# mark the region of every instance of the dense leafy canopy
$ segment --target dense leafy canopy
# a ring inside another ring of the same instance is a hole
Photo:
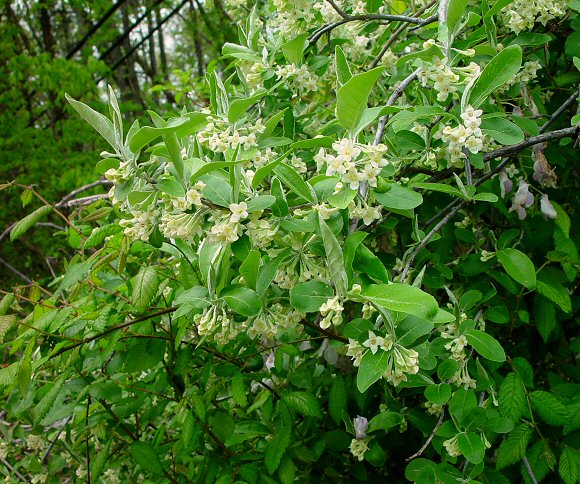
[[[0,342],[5,364],[0,372],[3,418],[10,424],[1,430],[0,454],[7,478],[51,483],[73,478],[93,482],[353,482],[371,480],[421,483],[578,481],[580,470],[580,393],[578,317],[577,150],[577,103],[580,61],[580,20],[577,3],[502,1],[465,2],[291,1],[215,1],[215,9],[236,23],[238,39],[220,39],[221,54],[191,86],[206,95],[179,110],[157,109],[138,121],[109,87],[108,110],[91,109],[81,93],[69,92],[69,106],[103,138],[98,170],[111,185],[109,193],[71,213],[65,204],[47,202],[38,189],[14,183],[3,186],[24,188],[23,201],[38,204],[10,230],[11,241],[25,240],[40,221],[57,220],[73,252],[48,284],[15,285],[0,301]],[[191,2],[201,16],[207,3]]]

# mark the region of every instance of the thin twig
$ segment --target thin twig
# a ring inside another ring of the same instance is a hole
[[[4,458],[0,456],[0,463],[1,463],[11,472],[15,475],[21,480],[26,483],[30,481],[25,477],[12,467],[8,461]]]
[[[113,326],[102,332],[73,344],[67,346],[60,349],[49,357],[51,359],[77,347],[91,342],[123,328],[151,319],[155,317],[174,312],[179,308],[175,307],[171,307],[169,308],[165,308],[156,312],[122,323]]]
[[[378,63],[390,47],[396,40],[401,33],[408,27],[409,23],[404,23],[396,29],[391,35],[385,44],[377,55],[370,64],[369,67],[371,69],[377,66]],[[422,7],[416,11],[412,16],[417,17],[433,6],[437,2],[434,0],[433,1]]]
[[[89,429],[89,414],[91,399],[90,394],[87,399],[86,413],[85,420],[85,429],[86,435],[85,440],[86,454],[85,456],[86,460],[87,480],[87,484],[91,484],[90,462],[90,453],[89,436],[90,438]]]
[[[510,161],[512,156],[516,155],[520,151],[530,146],[541,143],[574,135],[580,130],[579,126],[559,130],[529,138],[518,144],[509,146],[484,154],[483,156],[484,162],[508,154],[495,168],[478,179],[474,184],[477,187],[501,171]],[[458,204],[462,202],[459,198],[449,203],[422,226],[427,227],[446,214],[450,210]]]
[[[550,117],[540,129],[540,133],[545,131],[568,107],[573,104],[580,95],[580,86]]]
[[[108,192],[103,194],[98,194],[79,198],[70,200],[61,205],[60,204],[60,208],[69,208],[75,206],[81,206],[88,205],[96,201],[109,198]]]
[[[506,156],[512,156],[517,153],[530,146],[541,143],[576,135],[580,132],[580,126],[575,126],[554,131],[538,135],[538,136],[531,137],[517,144],[504,147],[484,154],[483,157],[483,161],[487,161]]]
[[[345,23],[359,21],[365,22],[372,21],[393,22],[397,21],[404,22],[421,26],[426,22],[430,23],[433,21],[431,17],[424,19],[403,15],[375,14],[369,14],[353,16],[344,14],[347,16],[342,18],[342,19],[327,25],[317,30],[312,36],[309,42],[310,46],[316,44],[321,37],[326,34]]]
[[[16,274],[19,278],[23,280],[29,284],[33,284],[33,281],[25,275],[19,271],[6,261],[2,258],[0,258],[0,264],[4,265],[6,267],[11,271]]]
[[[529,477],[533,484],[538,484],[538,482],[534,474],[530,464],[529,461],[525,455],[523,458],[524,465],[528,474]]]
[[[104,179],[100,179],[96,181],[80,187],[72,191],[65,196],[58,202],[54,205],[57,207],[66,206],[66,201],[67,202],[75,197],[80,193],[81,193],[97,186],[111,186],[112,182],[108,180]]]
[[[462,207],[465,202],[464,200],[461,200],[462,203],[459,204],[450,211],[421,241],[415,248],[407,260],[403,270],[400,279],[402,283],[407,275],[414,260],[422,248],[424,248],[431,239]]]
[[[443,423],[445,413],[443,408],[442,410],[439,419],[433,430],[421,448],[414,454],[406,459],[407,462],[412,460],[422,455],[422,454],[431,442],[440,427]]]
[[[54,439],[51,441],[43,457],[42,462],[44,464],[46,464],[48,460],[49,455],[56,442],[57,442],[61,434],[68,423],[72,418],[73,416],[71,415],[65,419],[64,423],[63,423]]]
[[[405,90],[418,76],[422,69],[423,68],[419,67],[403,80],[397,88],[393,92],[387,101],[386,106],[393,106],[398,99],[402,96]],[[384,115],[379,120],[377,127],[377,131],[373,142],[373,146],[376,146],[380,144],[388,121],[388,115]],[[367,198],[368,184],[365,182],[360,182],[358,191],[359,195],[363,200]],[[355,231],[358,225],[359,219],[357,218],[351,219],[350,228],[351,233]]]

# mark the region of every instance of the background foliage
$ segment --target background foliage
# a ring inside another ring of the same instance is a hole
[[[391,482],[579,482],[580,414],[578,359],[578,164],[577,160],[580,29],[577,3],[503,1],[420,3],[391,2],[216,2],[3,2],[2,139],[5,185],[7,227],[25,204],[28,215],[6,230],[1,251],[18,284],[4,286],[0,303],[1,396],[0,467],[8,482],[302,482],[387,480]],[[56,258],[49,273],[40,267],[45,254]],[[56,238],[33,239],[31,234],[50,233],[57,224]],[[105,19],[84,44],[81,40]],[[163,22],[166,37],[154,29]]]

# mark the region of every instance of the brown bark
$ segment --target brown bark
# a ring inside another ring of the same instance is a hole
[[[51,21],[50,16],[47,9],[46,0],[39,0],[40,10],[40,20],[42,35],[44,46],[45,51],[54,56],[54,37],[52,32]]]

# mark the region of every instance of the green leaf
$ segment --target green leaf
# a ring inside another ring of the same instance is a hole
[[[181,197],[185,197],[186,192],[182,185],[175,178],[171,177],[172,178],[163,178],[158,180],[155,186],[157,189],[173,197],[177,198]]]
[[[266,90],[261,90],[257,92],[257,93],[250,97],[231,101],[228,111],[228,119],[230,123],[234,123],[242,118],[246,114],[250,107],[258,102],[267,92]]]
[[[496,254],[499,261],[507,273],[515,280],[527,288],[531,290],[535,289],[536,285],[536,277],[535,268],[528,256],[516,249],[510,248],[500,250]]]
[[[472,432],[458,434],[458,445],[459,449],[468,461],[473,464],[478,464],[483,461],[485,454],[485,446],[480,436]]]
[[[328,284],[315,280],[311,280],[306,282],[300,283],[292,287],[290,291],[290,304],[296,309],[301,312],[307,313],[312,312],[318,312],[322,304],[334,296],[334,291]]]
[[[463,426],[469,423],[466,418],[471,410],[477,407],[477,400],[474,392],[460,387],[453,395],[449,402],[449,412],[458,427]]]
[[[533,46],[537,46],[546,44],[552,40],[552,36],[547,34],[531,32],[522,32],[508,44],[510,45]]]
[[[61,392],[66,378],[60,377],[54,383],[49,390],[43,397],[34,409],[34,422],[36,426],[44,418],[51,408]]]
[[[122,227],[117,224],[109,224],[100,227],[96,227],[85,241],[84,246],[85,249],[92,248],[101,244],[106,238],[110,236],[118,233],[122,231]]]
[[[319,400],[313,394],[306,392],[288,392],[283,395],[282,398],[290,408],[304,416],[309,416],[321,419],[323,416]]]
[[[316,136],[315,138],[303,140],[295,142],[290,145],[290,149],[296,150],[318,148],[322,147],[326,148],[330,148],[334,142],[333,138],[326,136]]]
[[[399,283],[391,283],[393,284],[370,285],[362,291],[362,296],[369,301],[388,309],[414,315],[424,319],[431,320],[436,317],[438,310],[438,306],[434,297],[415,287]]]
[[[481,128],[482,132],[501,144],[506,145],[513,145],[519,143],[524,140],[524,133],[520,127],[504,118],[505,117],[495,117],[491,117],[482,119]]]
[[[301,65],[304,57],[304,52],[308,44],[307,40],[309,35],[308,33],[304,33],[299,35],[290,41],[282,44],[281,49],[287,61],[292,64],[299,66]]]
[[[269,195],[260,195],[247,201],[247,212],[253,212],[262,211],[268,208],[273,205],[276,201],[276,197]]]
[[[298,195],[308,202],[313,203],[315,202],[310,188],[303,179],[290,165],[281,162],[273,168],[274,172],[282,182]]]
[[[414,315],[409,315],[397,325],[396,330],[397,339],[398,343],[406,347],[412,347],[416,340],[423,336],[430,334],[434,327],[434,323],[425,320]]]
[[[163,468],[158,456],[157,451],[147,443],[137,441],[130,445],[129,450],[132,457],[135,461],[144,471],[149,472],[157,476],[163,476]]]
[[[349,66],[348,62],[342,49],[340,45],[336,45],[335,50],[335,56],[337,76],[337,80],[339,88],[346,83],[352,78],[352,73]]]
[[[413,183],[414,187],[448,194],[454,196],[458,197],[462,197],[461,192],[456,188],[452,186],[440,183]]]
[[[328,397],[328,408],[329,414],[336,424],[340,424],[342,419],[343,412],[347,410],[347,396],[346,389],[343,378],[341,376],[337,376],[333,379]]]
[[[534,298],[534,320],[537,328],[544,342],[547,343],[552,333],[557,327],[558,323],[556,319],[556,308],[552,303],[542,296],[536,294]]]
[[[562,284],[559,277],[560,272],[552,268],[545,268],[538,273],[537,288],[537,292],[559,306],[561,310],[569,314],[572,312],[572,305],[571,298],[566,288]]]
[[[291,484],[295,482],[296,472],[296,467],[292,460],[286,455],[282,460],[279,467],[278,475],[282,484]]]
[[[373,384],[380,379],[387,369],[389,357],[389,353],[381,350],[374,354],[370,351],[366,352],[361,361],[360,367],[358,368],[356,384],[359,392],[363,393]]]
[[[498,470],[518,462],[525,456],[527,446],[532,433],[532,428],[526,424],[519,424],[500,445],[497,453],[496,462],[496,467]]]
[[[484,427],[486,431],[497,433],[508,433],[512,431],[514,427],[514,423],[510,418],[504,417],[494,417],[492,418],[488,418],[486,422]]]
[[[283,455],[290,444],[292,432],[290,428],[281,427],[281,428],[277,430],[273,438],[267,445],[264,455],[264,462],[269,473],[273,474],[279,466]]]
[[[558,471],[565,484],[575,484],[578,482],[579,472],[578,466],[580,462],[580,457],[576,451],[568,447],[565,447],[560,456],[559,466]]]
[[[360,273],[364,273],[378,283],[389,283],[389,274],[382,261],[369,249],[363,244],[359,244],[356,249],[354,260],[352,265],[354,270]]]
[[[201,421],[201,422],[205,422],[206,416],[206,406],[201,396],[196,394],[192,394],[189,398],[190,398],[192,405],[194,411],[196,415]]]
[[[363,232],[354,232],[349,234],[344,243],[344,253],[345,269],[347,273],[349,288],[353,278],[353,263],[358,246],[361,244],[368,235],[367,233]]]
[[[376,200],[387,209],[407,210],[415,208],[423,203],[423,198],[421,194],[411,189],[407,188],[395,183],[389,185],[389,187],[387,191],[383,193],[379,193],[375,191],[373,193]]]
[[[159,281],[156,269],[154,266],[144,266],[133,279],[132,283],[133,287],[132,298],[132,304],[136,312],[141,313],[146,311],[156,295],[159,287]]]
[[[565,405],[552,393],[544,391],[535,391],[531,393],[530,398],[534,409],[541,418],[543,420],[550,425],[557,426],[564,426],[570,419],[570,415]]]
[[[354,76],[338,89],[337,96],[336,114],[340,124],[349,131],[352,131],[358,124],[368,104],[368,99],[372,88],[381,75],[384,69],[383,67],[378,67],[368,71]]]
[[[44,217],[53,211],[52,206],[48,205],[43,205],[30,214],[28,215],[18,222],[16,224],[10,231],[10,240],[13,241],[20,237],[31,228]]]
[[[108,440],[102,449],[99,450],[96,454],[91,460],[90,465],[90,469],[91,479],[97,482],[110,458],[110,447],[113,440]]]
[[[240,164],[244,160],[228,161],[224,161],[205,163],[205,161],[202,165],[201,160],[195,159],[193,160],[200,164],[195,166],[201,166],[190,176],[190,184],[196,181],[205,175],[219,170],[225,169],[229,170],[234,167]],[[224,173],[224,170],[219,173]]]
[[[470,345],[482,356],[487,359],[492,361],[503,362],[506,358],[505,352],[498,341],[490,335],[480,330],[473,329],[467,331],[464,333]]]
[[[322,239],[326,254],[327,264],[329,269],[338,295],[341,296],[345,296],[348,288],[348,280],[345,268],[344,259],[342,248],[334,235],[320,214],[319,216],[319,221]]]
[[[240,273],[243,277],[244,282],[246,286],[254,290],[256,290],[257,277],[261,259],[260,252],[256,250],[251,250],[246,258],[242,263],[239,270]]]
[[[189,306],[193,308],[197,308],[202,309],[210,305],[209,294],[207,288],[202,286],[195,286],[180,294],[175,300],[175,304],[180,305],[184,304]]]
[[[256,292],[251,289],[244,287],[234,287],[219,295],[226,303],[231,310],[246,317],[256,316],[262,309],[262,303],[261,299]]]
[[[248,404],[246,393],[244,386],[243,375],[238,371],[232,378],[230,389],[231,387],[232,396],[237,404],[245,408]]]
[[[16,383],[18,372],[19,364],[20,363],[16,362],[4,368],[0,368],[0,387],[5,386],[10,386]]]
[[[203,196],[215,204],[227,208],[233,203],[232,194],[232,187],[229,182],[229,177],[222,171],[216,171],[206,174],[201,177],[202,180],[206,185],[203,190]]]
[[[113,124],[108,118],[81,102],[75,100],[65,93],[65,98],[80,115],[83,119],[91,125],[113,148],[117,148],[117,144],[115,138],[115,132]]]
[[[172,134],[179,138],[192,134],[204,127],[207,123],[208,114],[199,112],[193,112],[181,117],[171,118],[162,126],[153,127],[149,126],[144,126],[137,130],[129,140],[129,149],[134,153],[138,153],[141,149],[154,140],[161,136]]]
[[[399,426],[404,420],[402,414],[395,412],[387,411],[380,413],[371,419],[368,426],[367,432],[371,432],[375,431],[380,430],[386,431],[392,428]]]
[[[435,404],[442,405],[446,403],[451,397],[451,389],[450,385],[443,383],[439,384],[433,385],[426,387],[424,394],[427,399],[431,402]]]
[[[498,398],[500,414],[511,419],[516,424],[526,409],[526,397],[524,385],[520,377],[517,373],[509,373],[501,384]]]
[[[480,75],[475,81],[471,88],[464,91],[461,102],[462,109],[470,105],[476,108],[488,99],[489,95],[515,76],[519,70],[522,62],[522,48],[515,44],[504,49],[500,52],[489,62]]]
[[[260,297],[264,296],[271,283],[274,279],[277,270],[282,261],[289,255],[289,248],[281,253],[274,259],[264,263],[259,269],[256,284],[256,291]]]

